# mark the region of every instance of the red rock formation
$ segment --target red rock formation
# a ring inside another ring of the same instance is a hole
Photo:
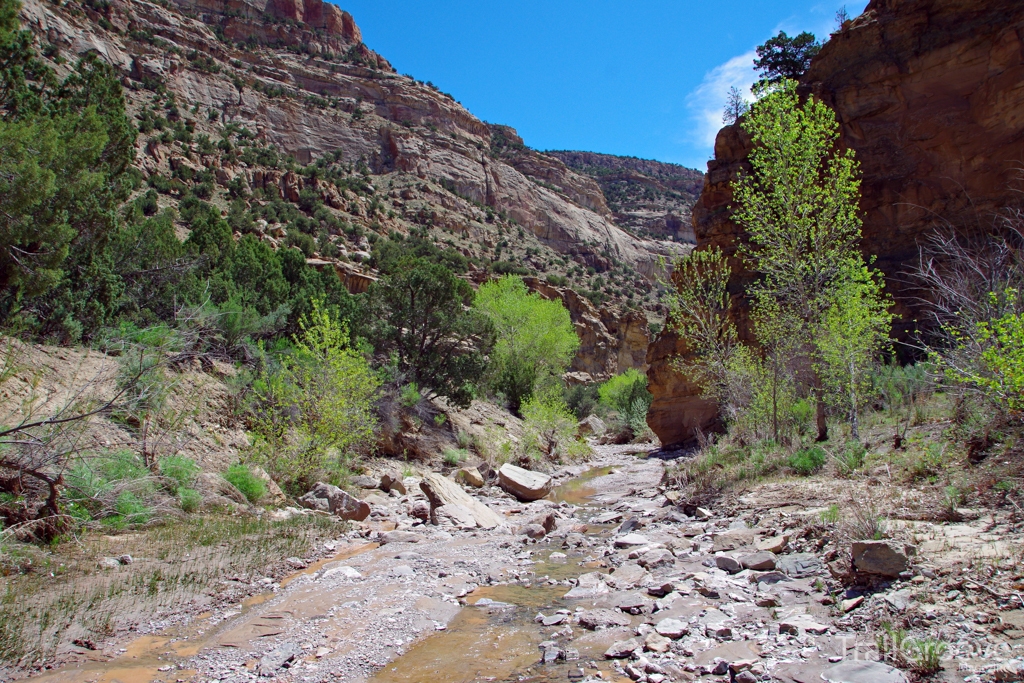
[[[1018,176],[1024,161],[1024,4],[1017,0],[872,0],[865,11],[828,41],[802,81],[803,88],[834,107],[841,125],[842,144],[854,149],[863,171],[862,200],[864,252],[875,256],[903,317],[896,332],[913,329],[913,299],[901,275],[915,262],[919,240],[943,219],[972,230],[984,225],[1003,207],[1020,203]],[[711,427],[716,414],[669,365],[669,357],[685,351],[685,344],[668,330],[652,346],[648,354],[650,386],[655,399],[647,421],[666,445],[691,441],[696,426]],[[736,126],[722,129],[693,217],[698,248],[718,245],[731,255],[742,232],[730,218],[731,180],[745,167],[750,139]],[[731,290],[739,307],[739,326],[744,329],[742,290],[752,277],[735,262]]]

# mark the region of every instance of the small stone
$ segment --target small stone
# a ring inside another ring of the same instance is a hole
[[[678,619],[672,618],[664,618],[655,625],[655,630],[658,634],[667,638],[678,639],[689,632],[689,628],[688,624]]]
[[[770,571],[776,569],[776,557],[774,553],[766,551],[762,551],[755,553],[741,556],[737,559],[743,568],[758,571]]]
[[[651,570],[663,567],[673,566],[675,562],[675,557],[668,549],[654,549],[644,554],[639,558],[638,563],[646,569]]]
[[[617,537],[614,542],[614,546],[617,548],[629,548],[647,545],[651,542],[647,538],[639,534],[631,533],[627,533],[627,534]]]
[[[381,534],[380,541],[383,544],[398,543],[420,543],[424,538],[419,534],[413,532],[396,530]]]
[[[829,683],[907,683],[907,677],[897,669],[882,663],[865,660],[847,660],[827,669],[821,673],[821,678]]]
[[[646,650],[658,653],[664,653],[669,651],[672,642],[667,638],[655,632],[652,632],[647,635],[644,641],[644,646]]]
[[[129,554],[123,554],[119,556],[118,555],[117,560],[120,565],[131,565],[134,561],[133,557]]]
[[[905,611],[909,606],[912,597],[912,593],[910,589],[903,589],[890,593],[889,593],[884,596],[885,601],[898,611]]]
[[[816,622],[809,615],[796,615],[794,617],[780,621],[779,626],[780,633],[794,635],[800,635],[805,632],[814,635],[821,635],[827,632],[830,627]]]
[[[749,671],[740,671],[733,679],[733,683],[758,683],[758,678],[754,674]]]
[[[520,529],[520,533],[534,539],[542,539],[547,533],[543,526],[536,524],[528,524]]]
[[[120,567],[121,565],[117,558],[110,557],[106,557],[99,560],[97,564],[100,569],[115,569]]]
[[[456,480],[460,482],[476,488],[482,488],[485,483],[484,479],[476,467],[463,467],[458,470],[456,474]]]
[[[627,616],[616,610],[601,608],[586,610],[579,612],[577,618],[577,622],[580,627],[589,630],[596,630],[600,629],[621,626],[623,627],[631,625],[631,620]]]
[[[841,602],[841,607],[844,613],[849,612],[855,609],[861,605],[864,601],[864,595],[853,598],[844,600]]]
[[[398,577],[407,577],[414,576],[415,572],[410,566],[406,565],[400,565],[395,567],[391,571],[391,575]]]
[[[732,557],[725,555],[717,555],[715,558],[715,562],[717,567],[731,574],[739,573],[743,568],[738,560]]]

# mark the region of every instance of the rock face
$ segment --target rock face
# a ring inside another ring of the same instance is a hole
[[[1014,0],[872,0],[862,15],[849,22],[827,42],[802,80],[802,87],[833,107],[841,124],[841,143],[855,151],[863,173],[861,205],[865,254],[875,255],[901,315],[896,334],[914,329],[914,296],[901,274],[914,264],[920,241],[944,219],[969,231],[991,224],[992,214],[1020,203],[1019,170],[1024,147],[1024,5]],[[697,397],[697,389],[671,369],[669,358],[686,350],[685,342],[668,330],[655,341],[648,354],[650,389],[655,398],[647,422],[666,446],[692,441],[698,431],[717,428],[717,410]],[[720,130],[699,200],[692,211],[698,249],[717,246],[733,257],[743,233],[731,219],[731,180],[749,167],[745,159],[752,145],[738,125]],[[747,334],[743,290],[754,276],[733,259],[734,275],[730,283],[741,334]]]
[[[522,501],[540,500],[550,492],[552,485],[552,478],[548,475],[528,470],[506,463],[498,470],[498,482],[501,487]]]
[[[601,189],[617,224],[638,235],[671,239],[691,243],[695,241],[691,220],[691,209],[702,188],[703,175],[698,171],[674,164],[649,160],[578,151],[547,151],[546,155],[560,160],[572,170],[594,179]]]

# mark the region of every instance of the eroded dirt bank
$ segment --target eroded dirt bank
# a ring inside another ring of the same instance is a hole
[[[420,494],[409,480],[409,496],[374,494],[370,524],[333,543],[334,556],[311,564],[261,596],[199,617],[188,625],[137,641],[113,662],[77,664],[44,676],[52,681],[241,681],[245,680],[418,682],[631,680],[650,681],[840,681],[876,683],[914,679],[912,651],[899,669],[877,662],[876,635],[883,621],[908,631],[911,639],[947,642],[940,680],[1011,680],[1024,649],[1024,614],[1020,600],[1021,516],[1015,511],[967,510],[956,524],[920,521],[922,503],[911,494],[897,498],[884,481],[793,480],[761,484],[706,510],[674,503],[674,492],[661,487],[664,461],[630,447],[601,447],[592,462],[558,472],[559,487],[548,499],[522,504],[493,486],[468,490],[502,516],[506,525],[490,531],[423,524],[407,513]],[[889,553],[874,568],[895,576],[852,571],[850,546],[838,527],[874,501],[885,506]],[[518,532],[527,523],[556,524],[547,536],[536,541]],[[840,505],[838,521],[828,506]]]

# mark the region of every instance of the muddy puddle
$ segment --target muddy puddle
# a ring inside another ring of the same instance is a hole
[[[559,502],[563,502],[580,506],[586,505],[597,492],[592,483],[593,479],[610,474],[617,468],[611,466],[593,468],[553,489],[547,498]]]

